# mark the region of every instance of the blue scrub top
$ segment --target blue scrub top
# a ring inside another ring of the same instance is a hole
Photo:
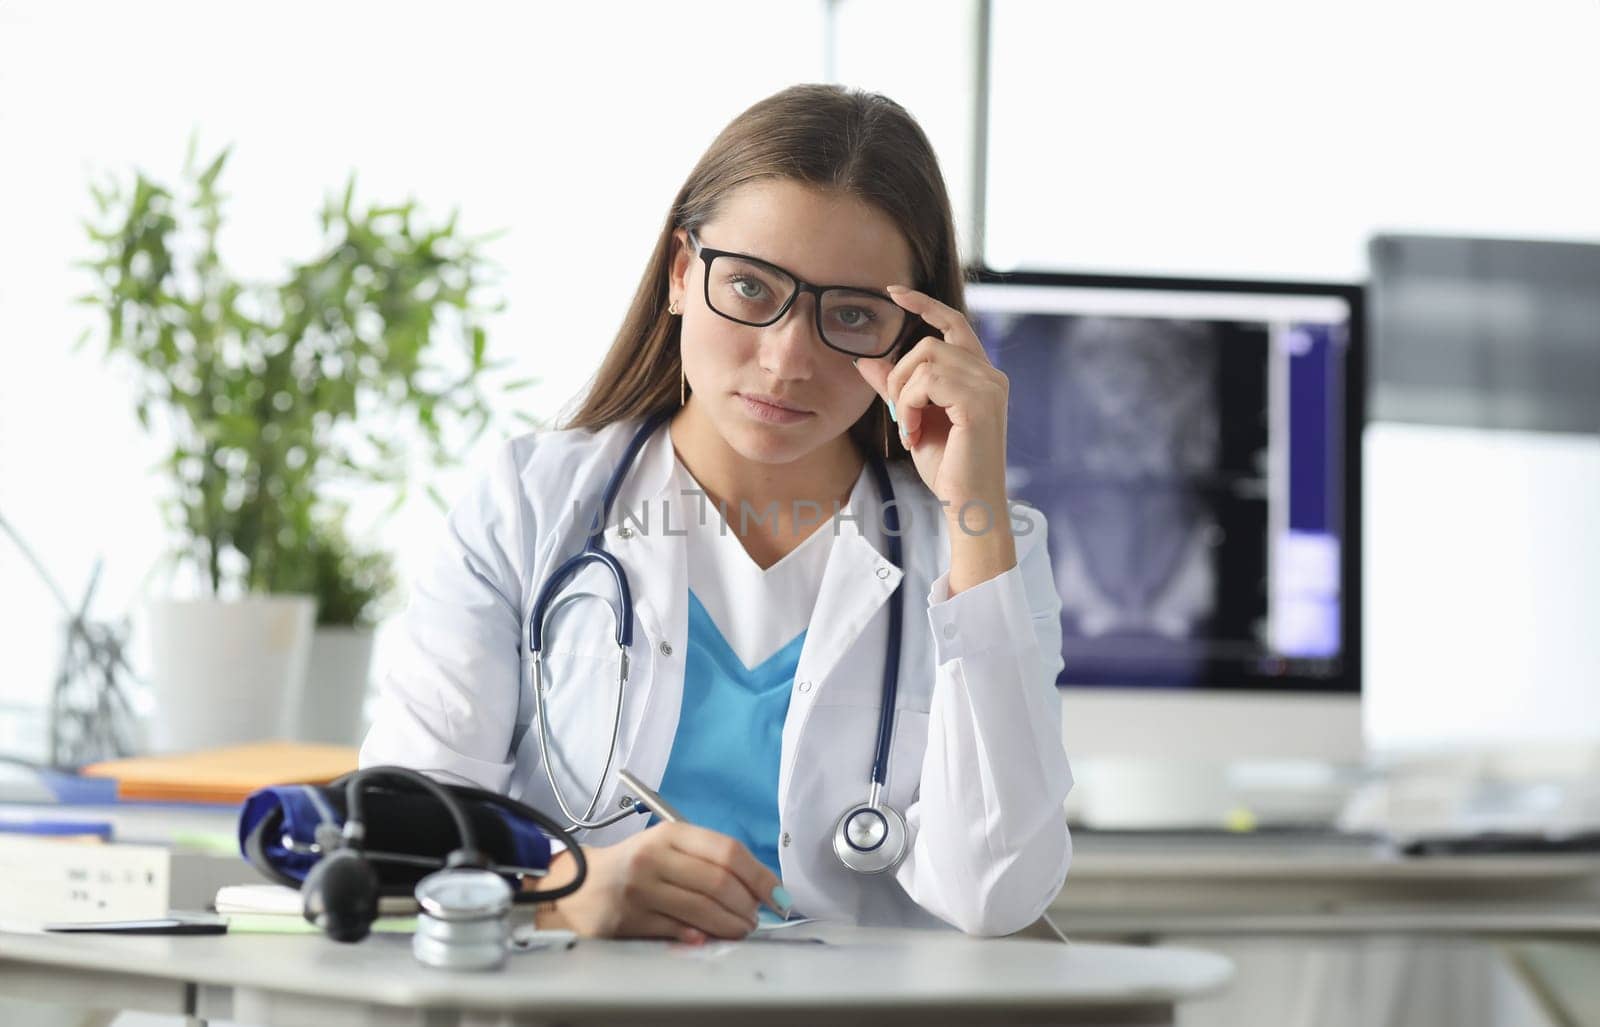
[[[744,666],[693,591],[689,592],[688,643],[682,704],[669,761],[658,792],[690,822],[742,840],[755,857],[781,877],[778,854],[780,826],[777,795],[783,729],[804,638],[804,631],[754,668]],[[652,813],[649,824],[660,822]]]

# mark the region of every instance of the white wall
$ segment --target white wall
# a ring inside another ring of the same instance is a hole
[[[196,130],[203,152],[236,143],[223,186],[232,197],[224,256],[240,273],[265,276],[314,251],[321,198],[357,169],[360,195],[376,201],[415,196],[440,219],[457,205],[469,231],[509,230],[488,252],[503,266],[507,309],[491,329],[491,348],[544,383],[518,402],[536,416],[553,416],[588,379],[618,325],[675,191],[713,135],[749,104],[792,83],[823,79],[823,10],[820,0],[603,5],[349,2],[243,5],[196,2],[55,4],[41,0],[6,0],[0,11],[0,510],[25,532],[70,593],[79,594],[97,553],[109,560],[96,611],[108,617],[138,607],[145,576],[165,543],[149,467],[160,453],[136,431],[128,389],[92,348],[74,356],[69,349],[91,317],[68,302],[90,284],[70,263],[89,254],[79,219],[90,215],[89,178],[138,166],[174,185],[188,139]],[[0,540],[0,708],[42,704],[57,660],[58,615],[11,546]],[[402,572],[420,556],[438,514],[421,501],[376,533],[400,554]],[[0,733],[0,752],[43,745],[41,738]]]
[[[1594,183],[1600,180],[1600,134],[1593,131],[1595,97],[1600,96],[1600,5],[1588,0],[1352,0],[1314,3],[1297,0],[1120,0],[1110,3],[995,0],[988,257],[999,268],[1026,266],[1160,273],[1349,280],[1365,276],[1365,239],[1378,229],[1600,241],[1600,206],[1594,202]]]
[[[975,247],[970,247],[972,202],[973,127],[975,116],[975,34],[978,5],[976,0],[838,0],[833,7],[831,73],[836,81],[891,96],[915,116],[937,152],[950,195],[965,261],[976,259]]]

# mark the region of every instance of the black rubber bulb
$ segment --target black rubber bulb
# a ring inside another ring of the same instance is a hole
[[[315,865],[302,886],[304,916],[335,941],[356,942],[367,936],[378,913],[379,882],[376,873],[358,851],[351,849],[338,849],[324,857]]]

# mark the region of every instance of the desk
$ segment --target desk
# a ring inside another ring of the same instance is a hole
[[[1050,915],[1070,937],[1199,947],[1227,955],[1236,963],[1236,981],[1224,996],[1185,1008],[1185,1027],[1242,1023],[1346,1024],[1472,1027],[1563,1023],[1545,1013],[1506,947],[1539,940],[1577,945],[1600,940],[1600,859],[1584,855],[1401,858],[1381,847],[1346,842],[1260,838],[1141,839],[1076,833],[1073,867]]]
[[[376,935],[357,945],[341,945],[316,936],[133,937],[0,935],[0,995],[42,1002],[82,1004],[279,1025],[412,1024],[660,1023],[865,1024],[988,1022],[1076,1024],[1171,1024],[1177,1003],[1219,991],[1232,976],[1229,960],[1206,952],[1003,939],[974,939],[957,933],[857,928],[817,924],[785,929],[782,938],[822,937],[827,946],[761,940],[692,947],[659,942],[582,940],[570,951],[513,954],[506,972],[485,974],[449,973],[421,968],[412,960],[409,936]]]
[[[1105,938],[1238,930],[1256,934],[1277,926],[1291,931],[1371,933],[1399,929],[1485,935],[1600,936],[1600,859],[1590,855],[1398,857],[1384,848],[1343,843],[1285,842],[1249,838],[1146,841],[1121,837],[1103,839],[1086,832],[1075,837],[1074,863],[1050,914],[1069,936]]]

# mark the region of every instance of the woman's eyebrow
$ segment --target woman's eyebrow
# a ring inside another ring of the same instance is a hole
[[[812,284],[827,287],[837,286],[876,292],[880,292],[884,289],[882,284],[860,284],[830,276],[822,278],[802,276],[791,270],[781,262],[772,260],[753,252],[735,251],[779,269],[793,277],[797,277]],[[858,276],[865,279],[869,276]]]

